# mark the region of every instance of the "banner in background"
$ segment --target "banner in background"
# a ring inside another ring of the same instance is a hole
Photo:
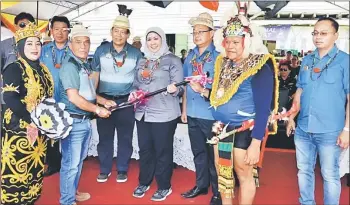
[[[7,8],[11,7],[19,3],[19,1],[13,1],[9,2],[1,2],[1,10],[3,10]]]
[[[280,40],[286,39],[289,33],[291,26],[292,25],[280,25],[276,26],[273,25],[269,26],[264,26],[265,29],[264,36],[262,36],[263,40],[277,41]]]

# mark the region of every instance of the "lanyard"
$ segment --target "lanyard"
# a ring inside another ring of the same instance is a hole
[[[110,52],[111,53],[113,60],[113,65],[115,69],[115,70],[117,73],[119,69],[124,65],[127,55],[127,51],[123,51],[125,50],[121,51],[121,52],[123,56],[122,55],[122,60],[121,62],[117,60],[119,58],[118,55],[117,56],[115,52],[111,47]]]
[[[310,72],[310,78],[313,82],[314,81],[320,78],[323,72],[327,70],[329,66],[333,61],[335,59],[339,52],[339,49],[338,49],[335,55],[333,56],[335,57],[330,58],[327,62],[324,68],[322,69],[318,68],[314,68],[315,64],[315,56],[314,56],[312,65],[311,67],[313,72],[312,72]],[[316,79],[313,79],[312,74],[314,72],[316,73],[320,73]]]
[[[53,63],[55,68],[59,69],[61,66],[63,58],[64,59],[68,52],[68,48],[69,49],[67,45],[64,52],[64,53],[61,58],[59,62],[59,63],[55,60],[57,60],[56,57],[56,51],[55,46],[52,46],[52,57]]]
[[[203,66],[205,62],[209,59],[211,52],[208,51],[202,60],[199,62],[196,61],[197,56],[195,53],[191,61],[192,67],[193,76],[194,75],[202,75],[204,74],[203,67],[205,66]]]
[[[142,67],[141,72],[141,79],[144,81],[150,81],[152,78],[154,72],[159,66],[160,62],[160,58],[154,61],[150,61],[149,59],[146,59],[145,65]],[[149,68],[149,63],[151,62],[155,62],[151,68]]]

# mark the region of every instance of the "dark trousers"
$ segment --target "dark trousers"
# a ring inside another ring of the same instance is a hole
[[[201,119],[197,118],[193,118],[188,116],[187,118],[188,122],[188,128],[192,151],[194,156],[194,160],[196,171],[196,186],[199,188],[207,188],[211,183],[213,195],[219,195],[218,188],[218,177],[216,171],[214,157],[214,151],[213,146],[205,142],[212,137],[212,126],[215,121],[211,120]]]
[[[48,140],[47,148],[46,159],[46,164],[48,165],[48,169],[53,170],[59,170],[61,166],[61,154],[59,150],[59,142],[55,142],[52,147],[51,144],[51,140]]]
[[[116,163],[117,163],[117,170],[128,172],[128,167],[129,161],[133,151],[132,142],[134,126],[135,126],[135,118],[134,107],[129,107],[114,111],[113,111],[109,118],[97,118],[97,129],[99,136],[99,143],[97,146],[98,155],[100,163],[100,173],[106,174],[110,173],[112,169],[114,149],[114,144],[115,128],[117,131],[118,143]],[[117,100],[117,104],[120,104],[122,101]]]
[[[138,142],[140,150],[139,153],[140,158],[139,163],[140,170],[139,175],[139,185],[150,185],[155,175],[155,177],[158,185],[158,189],[169,189],[171,186],[171,179],[173,171],[173,146],[174,136],[177,125],[177,119],[167,122],[145,122],[143,118],[141,121],[136,121],[137,126],[138,138]]]

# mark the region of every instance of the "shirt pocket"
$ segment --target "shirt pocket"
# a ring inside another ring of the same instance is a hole
[[[156,80],[159,80],[159,84],[165,86],[163,85],[167,86],[170,82],[170,65],[168,64],[164,64],[160,63],[159,67],[154,72],[154,74],[156,78]]]
[[[341,73],[340,69],[330,69],[332,70],[328,70],[324,71],[324,74],[323,79],[326,84],[335,84],[337,82],[342,82],[342,71]]]
[[[160,63],[159,67],[160,65],[160,70],[167,72],[171,71],[170,70],[171,65],[167,63],[164,64]]]
[[[334,84],[336,80],[336,76],[333,74],[328,74],[324,75],[324,82],[328,84]]]
[[[307,85],[309,83],[310,79],[310,71],[308,70],[304,70],[302,71],[301,71],[299,75],[300,75],[300,84],[303,85]]]

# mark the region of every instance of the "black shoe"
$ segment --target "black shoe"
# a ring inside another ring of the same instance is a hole
[[[213,195],[210,202],[210,205],[222,205],[222,202],[220,194],[218,195]]]
[[[144,196],[147,190],[148,191],[150,187],[151,186],[140,185],[134,190],[133,195],[133,196],[137,198],[141,198],[144,197]]]
[[[50,168],[50,167],[44,172],[43,176],[46,177],[50,176],[59,172],[61,170],[58,168]]]
[[[111,173],[108,174],[100,173],[97,178],[97,182],[102,183],[106,182],[111,174]]]
[[[117,177],[116,181],[120,183],[125,182],[126,182],[128,178],[127,177],[127,172],[123,171],[119,171],[117,175]]]
[[[196,186],[195,187],[187,192],[181,194],[182,197],[187,198],[193,198],[199,195],[206,195],[208,192],[208,188],[204,188],[200,189]]]
[[[168,189],[163,189],[165,190],[158,189],[153,195],[151,199],[153,201],[161,201],[165,200],[167,196],[168,196],[172,193],[172,189],[170,188]]]

